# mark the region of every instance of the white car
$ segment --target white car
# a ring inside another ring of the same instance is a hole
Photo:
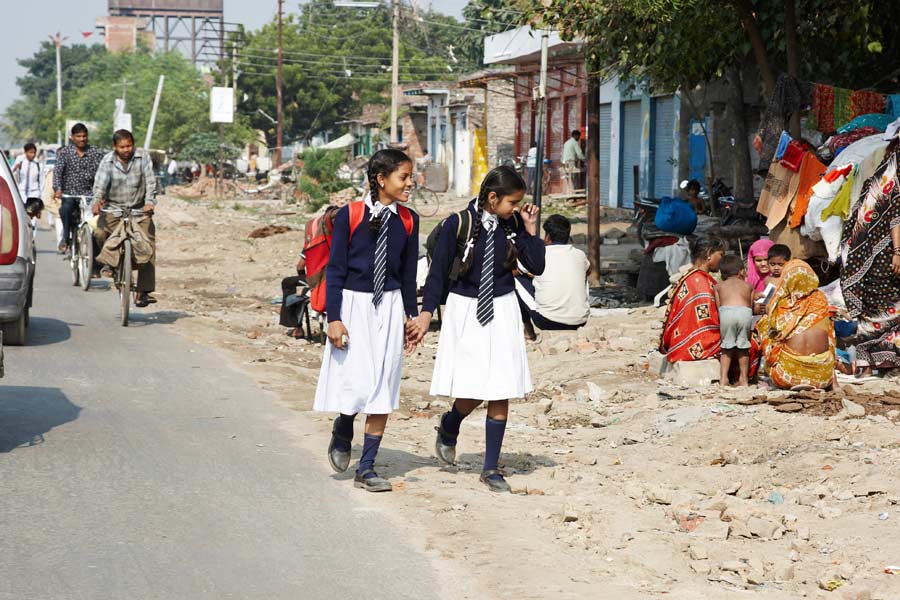
[[[35,268],[35,254],[30,220],[27,216],[17,185],[6,156],[0,151],[0,330],[2,330],[2,343],[6,345],[25,345],[29,323],[29,310],[32,303]]]

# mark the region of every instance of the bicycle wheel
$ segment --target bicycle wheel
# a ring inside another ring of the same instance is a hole
[[[79,231],[79,241],[78,245],[79,253],[79,274],[81,281],[81,286],[84,291],[88,291],[90,289],[93,270],[93,254],[92,233],[89,225],[83,225]]]
[[[78,256],[79,252],[78,243],[78,235],[76,231],[72,236],[72,237],[68,251],[68,256],[69,260],[73,286],[78,286],[80,282],[80,266]]]
[[[439,209],[439,201],[437,193],[429,189],[422,187],[413,190],[413,205],[420,216],[427,217],[435,216]]]
[[[132,290],[132,279],[133,275],[132,264],[132,249],[131,240],[125,239],[123,246],[123,250],[121,260],[119,267],[120,271],[120,277],[121,323],[123,327],[127,327],[129,322],[130,301]]]

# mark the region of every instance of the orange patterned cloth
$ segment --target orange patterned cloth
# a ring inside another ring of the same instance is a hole
[[[686,273],[674,287],[668,305],[659,350],[671,362],[701,360],[715,358],[720,352],[721,340],[719,326],[719,317],[714,293],[715,279],[707,272],[695,268]]]
[[[817,159],[813,152],[807,152],[804,157],[799,172],[799,180],[796,199],[793,206],[790,221],[790,226],[794,228],[800,227],[807,212],[810,199],[812,195],[812,188],[821,178],[825,173],[827,167]]]
[[[819,281],[811,267],[802,260],[792,260],[785,265],[780,284],[768,305],[766,314],[756,326],[762,342],[762,351],[771,377],[778,387],[787,388],[802,384],[823,388],[827,387],[832,381],[835,359],[833,326],[828,322],[829,340],[829,351],[813,356],[799,356],[785,346],[790,339],[818,325],[829,318],[828,302],[826,296],[818,289]]]

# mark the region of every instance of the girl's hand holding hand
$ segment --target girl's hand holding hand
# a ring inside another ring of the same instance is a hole
[[[345,339],[348,343],[349,341],[348,331],[341,321],[333,321],[328,324],[327,332],[327,336],[333,346],[341,351],[346,348]]]
[[[540,208],[532,204],[526,204],[521,207],[520,212],[526,231],[533,236],[537,236],[537,218],[540,211]]]

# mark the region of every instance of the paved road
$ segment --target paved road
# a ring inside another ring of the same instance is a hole
[[[295,437],[278,426],[298,415],[279,405],[245,377],[229,369],[219,354],[184,340],[159,323],[175,317],[141,318],[130,328],[118,327],[116,297],[110,290],[85,293],[69,284],[67,271],[55,253],[40,253],[30,345],[6,350],[6,378],[0,381],[0,599],[222,599],[437,598],[434,569],[426,557],[413,551],[403,532],[385,518],[376,498],[360,498],[364,492],[329,477],[322,457],[297,448]],[[39,248],[50,248],[49,234],[41,234]]]

